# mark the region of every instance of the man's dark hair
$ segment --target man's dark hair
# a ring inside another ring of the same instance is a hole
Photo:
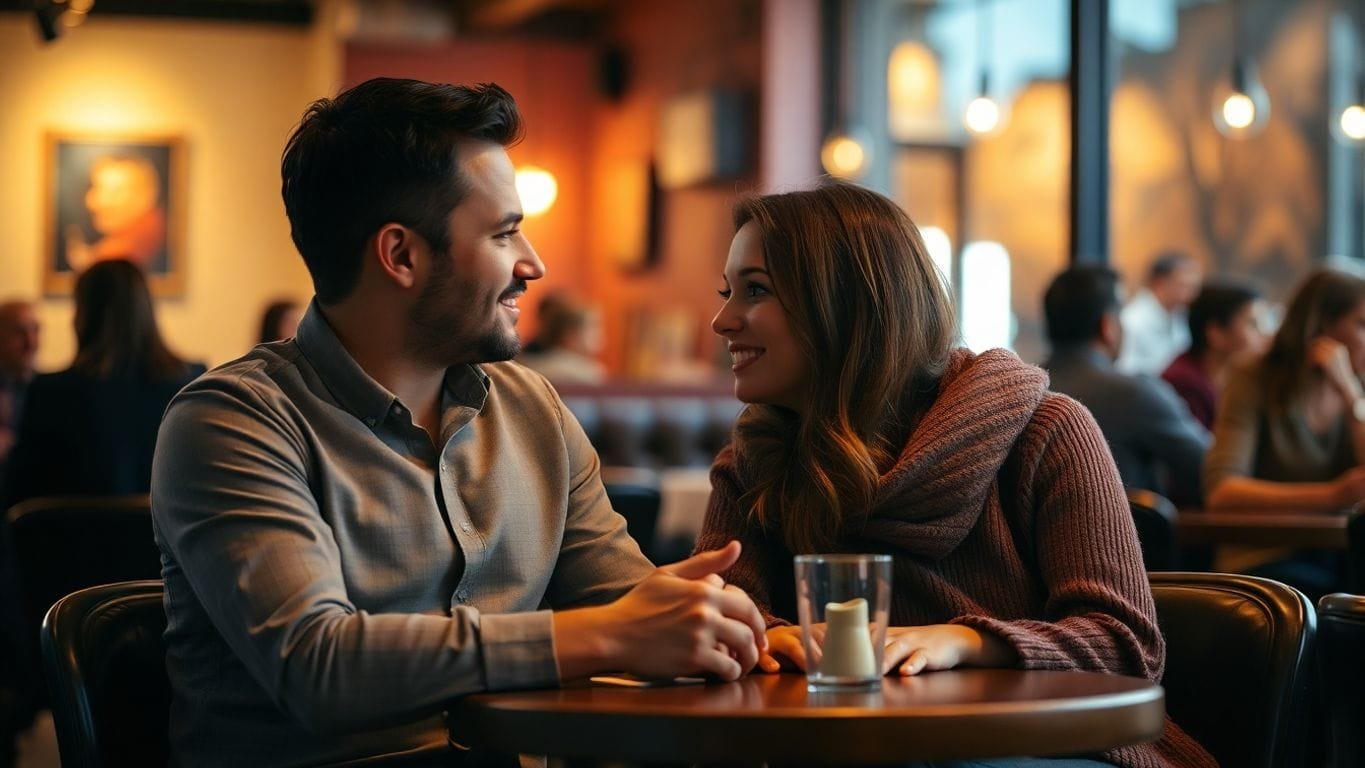
[[[450,249],[449,214],[468,192],[467,181],[458,175],[456,142],[463,139],[491,141],[508,147],[521,139],[522,123],[514,100],[502,87],[489,83],[471,87],[376,77],[332,98],[312,102],[287,143],[282,160],[282,192],[293,240],[312,275],[318,300],[325,305],[343,299],[356,287],[365,241],[380,227],[392,221],[413,228],[437,253]]]
[[[1190,263],[1192,258],[1187,254],[1179,251],[1167,251],[1156,256],[1149,265],[1147,276],[1147,285],[1156,281],[1170,276],[1180,268]]]
[[[1118,313],[1120,306],[1117,290],[1120,281],[1116,272],[1104,267],[1085,266],[1069,268],[1055,277],[1044,295],[1044,307],[1048,336],[1053,345],[1086,342],[1099,338],[1101,320],[1106,314]]]
[[[1205,284],[1188,309],[1188,318],[1191,340],[1191,352],[1202,352],[1208,347],[1207,329],[1210,324],[1225,328],[1246,306],[1261,298],[1259,292],[1247,286],[1232,284]]]

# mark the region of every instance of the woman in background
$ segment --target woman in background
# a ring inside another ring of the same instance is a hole
[[[1282,324],[1265,355],[1231,378],[1214,427],[1214,443],[1205,460],[1205,505],[1207,510],[1339,512],[1365,500],[1365,394],[1360,378],[1365,371],[1365,280],[1334,270],[1318,270],[1303,282],[1290,302]],[[1298,587],[1314,599],[1344,586],[1337,555],[1326,552],[1293,552],[1280,548],[1222,547],[1216,565],[1217,569],[1248,572],[1281,580]]]
[[[301,317],[300,309],[295,302],[288,300],[278,300],[269,304],[263,313],[258,338],[258,344],[264,344],[291,338],[295,336]]]
[[[81,274],[75,285],[75,331],[78,351],[71,366],[62,372],[37,376],[31,383],[8,467],[3,497],[6,508],[28,497],[57,494],[111,494],[144,493],[149,490],[152,454],[161,417],[173,394],[205,369],[202,365],[188,364],[168,350],[159,333],[145,277],[137,266],[124,259],[98,262]]]
[[[754,198],[740,203],[714,330],[729,342],[737,397],[749,404],[712,468],[713,491],[698,549],[741,539],[744,555],[724,577],[749,593],[768,619],[769,652],[759,661],[762,672],[806,665],[797,627],[791,560],[795,554],[829,552],[891,553],[895,575],[884,671],[902,676],[963,665],[1095,671],[1160,679],[1165,649],[1123,488],[1100,431],[1084,407],[1046,390],[1046,374],[1004,350],[974,353],[955,348],[954,310],[915,227],[894,202],[856,186],[833,183],[811,191]],[[1095,766],[1204,766],[1214,762],[1194,741],[1169,722],[1160,740],[1083,759],[997,761],[993,765]]]

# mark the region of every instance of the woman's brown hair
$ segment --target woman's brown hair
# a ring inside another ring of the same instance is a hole
[[[1351,312],[1365,301],[1365,280],[1337,270],[1321,269],[1313,273],[1299,286],[1290,302],[1282,323],[1260,364],[1260,375],[1266,386],[1267,406],[1287,410],[1297,407],[1306,393],[1313,378],[1321,374],[1308,358],[1313,340],[1325,333],[1328,326]]]
[[[120,377],[144,375],[153,378],[183,375],[187,365],[166,347],[159,333],[149,290],[143,273],[135,264],[125,260],[107,260],[95,263],[78,277],[74,290],[77,351],[72,368],[88,375],[100,377]]]
[[[736,205],[734,220],[736,230],[751,222],[757,227],[772,288],[813,371],[809,404],[801,416],[779,406],[751,404],[736,423],[735,448],[752,483],[743,501],[760,526],[779,532],[793,553],[816,552],[834,546],[847,521],[871,507],[880,475],[889,468],[913,411],[934,389],[956,338],[955,314],[950,299],[914,224],[894,202],[872,191],[846,183],[829,182],[813,190],[749,198]]]

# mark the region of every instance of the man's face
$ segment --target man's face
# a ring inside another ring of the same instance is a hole
[[[1152,283],[1151,290],[1160,303],[1170,312],[1185,310],[1198,294],[1202,283],[1202,273],[1193,263],[1186,261],[1177,266],[1170,274]]]
[[[0,372],[8,376],[27,376],[33,374],[38,347],[40,327],[32,307],[28,303],[17,302],[0,306]]]
[[[488,362],[512,359],[520,350],[521,343],[514,327],[520,313],[516,300],[526,289],[526,281],[542,278],[545,267],[521,231],[522,207],[516,190],[514,169],[505,150],[494,142],[468,142],[458,145],[458,164],[468,186],[468,194],[449,216],[450,248],[446,254],[432,253],[431,275],[412,310],[413,334],[410,353],[443,366],[461,362]]]

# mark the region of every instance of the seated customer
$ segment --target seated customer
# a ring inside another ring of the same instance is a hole
[[[257,343],[264,344],[286,339],[295,336],[301,317],[300,307],[293,301],[285,299],[271,302],[266,308],[262,315]]]
[[[150,487],[153,451],[162,414],[177,391],[205,369],[200,365],[186,363],[169,350],[160,336],[146,279],[137,266],[123,259],[97,262],[78,277],[74,291],[77,352],[71,367],[62,372],[36,376],[29,387],[17,437],[7,470],[3,497],[6,507],[29,497],[58,494],[107,494],[146,493]]]
[[[602,344],[601,322],[597,311],[588,305],[568,296],[553,295],[540,303],[540,331],[536,337],[541,347],[535,352],[529,352],[520,356],[517,361],[538,372],[556,385],[599,385],[606,379],[606,368],[594,356],[600,352]]]
[[[1338,512],[1365,500],[1365,392],[1360,381],[1365,369],[1365,280],[1341,272],[1321,270],[1308,277],[1292,297],[1282,324],[1263,358],[1231,377],[1215,426],[1215,439],[1205,467],[1206,507],[1211,512],[1228,509]],[[1315,597],[1342,586],[1336,559],[1331,553],[1293,553],[1280,549],[1222,547],[1217,565],[1220,570],[1246,571],[1286,581]]]
[[[1123,332],[1121,349],[1115,366],[1123,373],[1156,376],[1190,343],[1186,311],[1198,292],[1202,279],[1201,268],[1188,254],[1174,251],[1160,254],[1150,262],[1144,284],[1121,310],[1120,317]]]
[[[729,342],[737,397],[748,404],[712,470],[713,489],[698,549],[740,538],[744,552],[724,577],[749,592],[766,617],[770,650],[759,659],[762,672],[805,663],[796,618],[791,558],[802,553],[875,552],[893,555],[895,578],[885,659],[886,673],[906,675],[964,665],[1095,671],[1160,679],[1164,662],[1164,646],[1122,485],[1098,429],[1086,411],[1071,399],[1047,391],[1047,375],[1002,349],[975,354],[955,348],[954,310],[914,225],[892,201],[864,189],[838,182],[810,191],[754,198],[740,203],[714,330]],[[1008,762],[1013,765],[1209,766],[1213,760],[1177,726],[1168,722],[1161,739],[1079,760]]]
[[[1185,402],[1191,414],[1207,429],[1212,429],[1220,395],[1226,386],[1231,372],[1258,358],[1265,350],[1267,338],[1260,325],[1260,317],[1263,311],[1258,293],[1250,288],[1234,285],[1206,284],[1190,307],[1188,315],[1191,345],[1167,367],[1162,376]]]
[[[1044,366],[1049,372],[1052,390],[1074,397],[1089,409],[1105,436],[1126,487],[1154,490],[1181,504],[1198,504],[1200,472],[1209,437],[1170,387],[1156,378],[1119,373],[1113,365],[1122,344],[1123,330],[1119,320],[1118,276],[1112,271],[1097,267],[1075,267],[1058,274],[1044,296],[1045,320],[1053,352]]]
[[[293,766],[403,758],[403,765],[460,765],[474,761],[450,741],[443,711],[455,697],[479,691],[546,686],[607,670],[655,677],[705,673],[733,680],[755,664],[764,639],[762,621],[748,596],[714,576],[739,557],[738,543],[657,570],[645,559],[606,497],[596,456],[580,426],[543,377],[508,361],[518,353],[518,300],[545,269],[521,228],[522,212],[507,148],[522,132],[512,96],[495,85],[468,87],[376,78],[311,106],[287,143],[282,163],[284,209],[317,293],[292,340],[262,346],[198,379],[172,402],[161,431],[153,477],[153,516],[162,553],[167,607],[166,666],[174,698],[169,726],[173,764],[198,766]]]

